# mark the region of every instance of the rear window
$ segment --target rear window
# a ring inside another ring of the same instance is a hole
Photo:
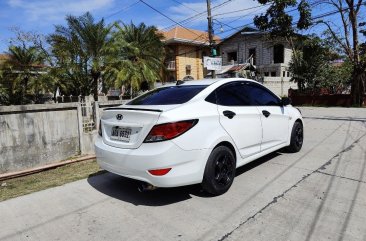
[[[207,87],[207,85],[189,85],[183,86],[172,86],[159,88],[142,95],[131,101],[126,105],[166,105],[181,104],[186,102],[191,99],[201,91]]]

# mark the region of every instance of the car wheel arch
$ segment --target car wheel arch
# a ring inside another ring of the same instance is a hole
[[[299,118],[295,120],[294,125],[297,121],[298,122],[303,126],[303,121]]]
[[[299,122],[304,128],[304,124],[302,118],[301,118],[297,116],[290,122],[289,126],[288,139],[288,144],[290,143],[291,133],[294,126],[296,122]]]
[[[221,137],[214,142],[213,142],[211,146],[208,150],[210,151],[206,153],[206,157],[204,161],[202,161],[201,171],[202,175],[202,179],[203,177],[205,168],[209,157],[212,151],[217,147],[221,146],[225,146],[232,150],[234,156],[237,162],[237,158],[239,157],[239,153],[237,151],[235,146],[232,141],[231,141],[226,138]]]
[[[225,146],[229,148],[232,152],[234,156],[235,159],[237,159],[237,155],[236,150],[233,144],[228,141],[223,141],[219,143],[213,148],[213,150],[218,147],[221,146]]]

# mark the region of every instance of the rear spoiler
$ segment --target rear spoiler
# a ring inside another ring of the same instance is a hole
[[[158,112],[163,112],[162,110],[154,109],[148,109],[132,108],[126,108],[118,107],[115,107],[111,108],[107,108],[103,110],[134,110],[143,111]]]

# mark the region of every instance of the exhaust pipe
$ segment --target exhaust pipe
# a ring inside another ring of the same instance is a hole
[[[138,185],[138,191],[141,192],[152,191],[156,189],[157,189],[157,187],[152,185],[148,183],[143,182],[139,184]]]

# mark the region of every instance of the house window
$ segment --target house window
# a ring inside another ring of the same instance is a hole
[[[290,77],[290,72],[287,72],[287,77]]]
[[[252,58],[253,60],[253,65],[256,65],[256,48],[253,48],[249,49],[249,58]]]
[[[275,72],[271,72],[271,76],[274,77],[276,76],[276,72],[274,71]]]
[[[237,61],[237,52],[235,51],[233,52],[229,52],[227,53],[228,61],[233,61],[231,60]]]
[[[285,77],[286,75],[286,71],[283,71],[283,75],[281,76]]]
[[[275,46],[274,44],[273,51],[273,57],[274,63],[284,63],[284,45],[280,44],[276,44]]]
[[[202,60],[203,58],[203,57],[207,56],[207,53],[204,51],[202,51]]]
[[[186,65],[186,75],[191,75],[191,65]]]
[[[267,77],[269,76],[269,72],[264,72],[264,76],[268,76]]]

